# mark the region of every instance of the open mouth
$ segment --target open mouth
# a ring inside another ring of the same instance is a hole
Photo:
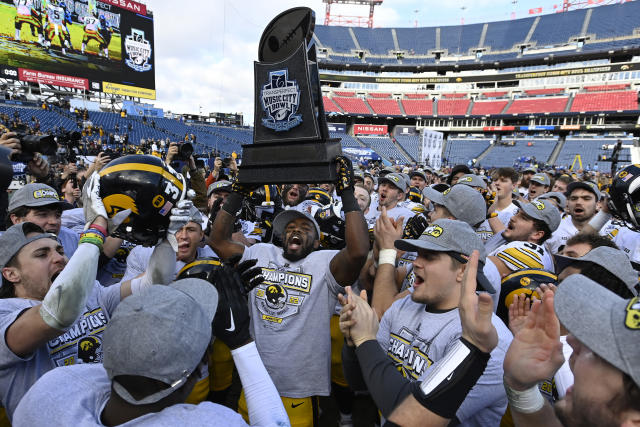
[[[575,208],[574,211],[575,214],[580,214],[584,213],[584,209],[580,208]]]
[[[55,281],[60,274],[62,272],[60,271],[52,275],[51,279],[51,283],[55,282]]]
[[[414,288],[423,284],[424,283],[424,279],[420,276],[419,275],[415,275],[414,281],[413,284]]]
[[[183,242],[178,244],[178,250],[181,251],[185,250],[189,248],[189,242]]]
[[[302,240],[299,235],[296,235],[292,236],[289,242],[289,249],[293,250],[297,250],[301,248],[302,246]]]

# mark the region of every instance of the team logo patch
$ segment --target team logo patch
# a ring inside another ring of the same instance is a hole
[[[448,194],[451,190],[451,188],[449,188],[445,190],[442,194],[444,195]]]
[[[626,308],[625,326],[630,329],[636,330],[640,329],[640,301],[637,296],[629,302]]]
[[[133,28],[131,30],[131,34],[126,36],[124,44],[125,44],[125,50],[128,57],[125,62],[129,67],[139,72],[145,72],[151,70],[152,65],[148,63],[152,51],[150,42],[146,40],[144,31]]]
[[[58,194],[53,190],[47,189],[41,189],[33,192],[33,196],[35,199],[46,198],[53,198],[57,200],[59,200]]]
[[[262,86],[260,97],[263,110],[267,116],[262,118],[262,125],[275,131],[287,131],[303,122],[300,114],[296,114],[300,101],[300,90],[296,80],[288,80],[288,69],[273,71],[269,73],[269,83]]]
[[[432,224],[427,227],[423,233],[423,235],[427,235],[436,238],[440,237],[443,232],[443,228],[438,225]]]
[[[536,200],[535,200],[531,202],[532,205],[536,207],[536,209],[540,210],[544,210],[545,209],[545,205],[542,201]]]
[[[520,284],[524,287],[526,287],[530,285],[531,283],[531,279],[527,277],[524,277],[520,279]]]
[[[470,182],[468,183],[472,182],[472,177],[463,177],[458,180],[458,183],[465,182]]]
[[[288,271],[280,266],[276,268],[262,268],[262,274],[265,280],[263,284],[256,288],[255,295],[255,303],[257,308],[261,314],[261,319],[266,322],[265,325],[276,328],[283,324],[284,320],[299,313],[300,307],[310,292],[312,279],[311,275],[306,274],[294,271]]]
[[[81,339],[78,343],[78,358],[84,363],[96,363],[100,362],[100,354],[97,352],[101,345],[101,342],[99,338],[95,336],[89,336]]]

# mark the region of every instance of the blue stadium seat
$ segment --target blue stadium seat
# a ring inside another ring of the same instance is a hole
[[[640,21],[638,18],[640,15],[640,2],[635,1],[626,3],[596,7],[592,9],[592,15],[587,30],[587,34],[595,35],[600,39],[605,38],[618,37],[632,34],[633,30],[640,27]]]
[[[572,11],[563,13],[543,15],[540,20],[530,40],[537,42],[537,47],[561,44],[569,42],[571,37],[579,36],[584,20],[586,13],[586,9]]]
[[[356,49],[350,34],[349,35],[348,27],[332,26],[323,26],[317,25],[314,30],[315,35],[320,41],[323,46],[332,48],[334,52],[350,53],[352,49]]]
[[[362,50],[367,50],[373,54],[379,54],[388,55],[391,51],[395,50],[391,30],[390,28],[378,28],[374,29],[354,27],[353,30]]]
[[[482,31],[484,24],[470,24],[472,25],[452,26],[446,26],[440,27],[441,35],[440,47],[447,50],[450,55],[454,54],[465,55],[469,54],[470,49],[473,48],[478,47]]]

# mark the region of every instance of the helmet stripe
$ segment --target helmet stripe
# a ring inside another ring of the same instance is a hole
[[[139,171],[145,171],[154,173],[162,175],[166,179],[170,181],[179,188],[180,192],[184,189],[182,181],[181,181],[169,172],[162,167],[141,163],[122,163],[124,164],[119,164],[106,168],[99,172],[99,174],[101,177],[107,174],[122,171],[134,170]]]

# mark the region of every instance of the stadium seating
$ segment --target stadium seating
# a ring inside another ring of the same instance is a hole
[[[579,36],[586,13],[586,9],[582,9],[573,11],[569,13],[564,13],[550,14],[542,16],[532,35],[531,40],[536,42],[537,47],[549,46],[568,43],[572,37]]]
[[[518,158],[535,158],[537,162],[545,163],[551,154],[557,143],[556,139],[540,139],[527,138],[523,139],[512,139],[516,142],[514,146],[499,145],[495,145],[485,158],[481,161],[482,167],[493,167],[512,166],[518,163]],[[511,139],[503,137],[501,141],[508,141]],[[531,146],[527,145],[531,142]]]
[[[353,31],[361,47],[368,50],[373,54],[388,54],[392,51],[395,50],[391,30],[390,28],[373,28],[375,29],[354,27]]]
[[[413,159],[417,161],[419,157],[418,155],[419,139],[419,135],[414,135],[398,134],[394,136],[398,143]]]
[[[355,92],[347,91],[336,91],[333,93],[337,96],[344,97],[353,97],[355,96]]]
[[[565,143],[555,163],[559,166],[570,167],[573,163],[577,154],[579,154],[584,168],[590,167],[592,168],[597,164],[599,169],[608,172],[611,167],[611,163],[607,162],[598,162],[598,155],[611,155],[613,150],[602,150],[602,146],[606,144],[611,145],[616,144],[617,140],[612,138],[608,139],[602,138],[567,138]],[[623,149],[620,155],[620,159],[628,159],[630,155],[629,149]],[[632,145],[632,141],[628,139],[623,139],[623,144]],[[576,162],[576,168],[580,167]]]
[[[468,161],[476,158],[490,146],[490,139],[460,138],[462,139],[451,138],[447,141],[443,157],[447,160],[449,165],[462,164],[467,164]]]
[[[368,94],[370,97],[377,98],[391,98],[391,94],[389,93],[380,93],[372,92]]]
[[[481,115],[500,114],[505,108],[509,101],[505,100],[501,101],[475,101],[471,111],[471,115]]]
[[[410,93],[404,95],[408,99],[426,99],[431,97],[427,94],[408,94]]]
[[[421,28],[396,28],[396,35],[400,49],[414,55],[423,55],[436,48],[436,28],[432,27],[425,27]]]
[[[464,98],[468,95],[465,93],[444,93],[443,92],[442,97],[447,98]]]
[[[630,85],[628,84],[613,84],[609,85],[587,86],[582,87],[588,92],[597,92],[610,91],[623,90],[628,89]]]
[[[565,93],[565,89],[561,88],[545,88],[543,89],[537,89],[525,90],[524,92],[528,95],[532,96],[545,95],[560,94]]]
[[[437,111],[439,116],[450,115],[465,115],[471,101],[468,99],[442,99],[438,102]]]
[[[484,24],[477,24],[454,26],[444,26],[440,27],[440,49],[446,49],[449,55],[468,55],[470,49],[479,45],[481,35]]]
[[[412,161],[397,149],[390,138],[385,136],[386,137],[359,137],[358,139],[381,156],[389,160],[399,160],[403,163],[408,163]]]
[[[315,35],[320,41],[322,46],[330,47],[335,52],[349,53],[356,48],[349,32],[349,28],[338,26],[330,26],[332,27],[316,25],[314,31]]]
[[[363,144],[362,144],[353,137],[350,135],[345,133],[339,132],[329,132],[331,138],[339,138],[341,139],[341,143],[343,147],[354,147],[359,148],[363,147]]]
[[[514,100],[505,113],[509,114],[544,113],[563,112],[566,106],[569,97],[555,97],[553,98],[523,98]]]
[[[494,92],[485,92],[480,95],[484,97],[485,98],[499,98],[505,96],[509,92],[505,91],[496,91]]]
[[[352,28],[353,34],[362,49],[369,52],[362,60],[353,53],[356,47],[348,27],[317,25],[315,32],[322,46],[330,48],[327,62],[352,63],[419,65],[434,64],[436,60],[432,53],[436,49],[445,52],[439,61],[478,62],[487,63],[519,58],[520,53],[518,46],[526,41],[532,49],[541,49],[572,45],[575,49],[528,54],[525,50],[526,58],[542,58],[551,53],[559,57],[583,51],[606,51],[627,46],[640,46],[640,24],[637,18],[640,14],[640,7],[637,2],[626,2],[622,4],[600,6],[590,9],[592,14],[586,29],[586,34],[582,34],[582,28],[587,22],[587,8],[561,13],[551,13],[533,17],[503,21],[465,25],[413,28],[394,28],[399,49],[405,53],[400,62],[392,53],[395,49],[392,28]],[[480,58],[476,59],[473,52],[474,48],[484,48]],[[576,38],[587,36],[583,46],[577,46]],[[487,28],[481,47],[482,31],[486,24]],[[526,38],[532,29],[531,37]],[[532,27],[537,19],[537,26]]]
[[[408,99],[406,100],[402,100],[402,105],[407,115],[414,116],[429,116],[433,114],[433,102],[430,100]]]
[[[324,108],[325,112],[341,112],[341,111],[328,96],[323,96],[323,100]]]
[[[373,110],[375,114],[379,115],[396,116],[402,116],[397,100],[393,99],[386,99],[370,98],[366,100]]]
[[[592,9],[592,13],[586,33],[591,35],[595,35],[598,38],[606,38],[624,36],[632,33],[634,29],[640,27],[640,21],[637,20],[640,15],[640,2],[628,2],[628,3],[597,7]]]
[[[484,46],[490,47],[492,51],[507,50],[512,49],[515,45],[524,41],[531,26],[535,18],[526,18],[524,19],[494,22],[489,23],[485,37]]]
[[[588,111],[604,111],[627,110],[638,110],[638,96],[636,91],[615,91],[613,92],[591,93],[582,93],[576,94],[571,109],[572,112]]]
[[[334,97],[333,100],[339,106],[346,112],[356,114],[367,115],[371,115],[371,112],[367,106],[361,98]]]

